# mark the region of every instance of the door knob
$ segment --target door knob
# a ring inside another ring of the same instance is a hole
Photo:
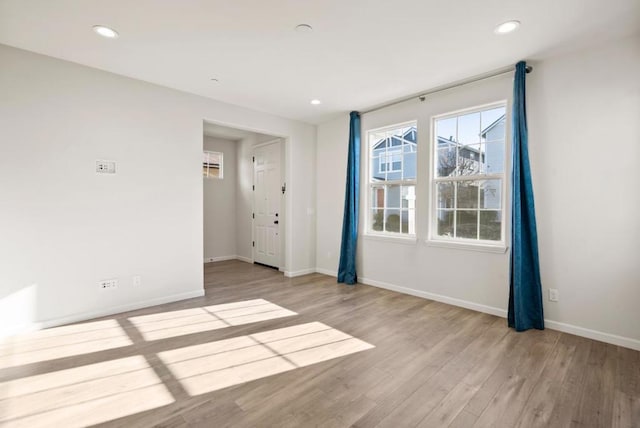
[[[276,220],[275,219],[274,224],[279,224],[279,222],[280,221]]]

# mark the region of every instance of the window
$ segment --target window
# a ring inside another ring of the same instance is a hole
[[[433,118],[433,164],[431,217],[432,221],[431,240],[449,241],[492,245],[504,245],[504,219],[503,200],[504,182],[506,106],[502,103]]]
[[[401,171],[402,167],[402,150],[387,150],[387,152],[380,154],[379,163],[379,167],[381,172],[397,172]]]
[[[402,236],[415,235],[415,197],[417,142],[417,123],[413,122],[380,129],[368,131],[369,171],[368,232],[375,234],[386,234]]]
[[[219,152],[207,151],[203,151],[203,178],[214,178],[223,179],[223,153]]]

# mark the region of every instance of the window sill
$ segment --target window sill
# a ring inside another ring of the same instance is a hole
[[[366,240],[379,241],[396,243],[408,245],[415,245],[417,242],[417,238],[414,236],[404,237],[406,236],[393,236],[387,235],[367,234],[363,234],[362,237]]]
[[[504,245],[496,245],[478,244],[462,242],[453,241],[437,240],[426,240],[425,242],[427,246],[454,249],[483,252],[503,254],[507,251],[508,247]]]

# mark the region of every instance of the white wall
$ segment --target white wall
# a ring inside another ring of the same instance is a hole
[[[203,179],[204,226],[204,261],[214,261],[226,258],[232,258],[236,256],[236,196],[237,170],[236,159],[237,143],[233,141],[205,136],[203,143],[204,150],[223,153],[223,179]]]
[[[640,43],[638,37],[570,55],[534,63],[535,69],[528,77],[528,104],[530,147],[538,222],[542,280],[545,293],[545,317],[550,327],[640,349],[640,266],[637,261],[640,250],[640,237],[637,214],[640,208],[640,172],[636,165],[639,158],[640,124]],[[412,244],[382,241],[360,236],[358,274],[365,282],[505,316],[508,300],[508,255],[427,246],[428,174],[429,119],[433,115],[511,97],[512,78],[493,79],[431,96],[423,103],[412,101],[363,116],[363,159],[366,163],[366,129],[418,119],[419,137],[417,224],[418,241]],[[344,117],[318,126],[317,151],[317,203],[318,208],[317,269],[324,273],[336,272],[338,263],[348,136],[348,118]],[[548,303],[546,291],[549,287],[560,289],[560,302]],[[362,200],[367,190],[366,177],[362,176]],[[332,168],[324,168],[330,160]]]
[[[543,287],[560,289],[560,302],[545,304],[546,317],[560,322],[640,340],[640,190],[640,167],[640,37],[634,37],[592,50],[543,62],[533,73],[528,90],[529,104],[531,155],[538,222]]]
[[[293,230],[287,227],[285,231],[287,242],[294,242],[301,236],[316,236],[316,150],[299,150],[291,144],[291,152],[286,157],[286,170],[291,172],[284,177],[287,184],[286,198],[287,204],[292,200],[297,200],[301,206],[306,206],[305,213],[300,213],[306,217],[302,228]],[[294,248],[288,244],[287,249],[287,255],[298,262],[292,269],[286,269],[285,275],[294,276],[314,272],[316,263],[316,246],[310,247],[298,246]],[[286,212],[285,224],[289,224],[291,217],[290,213]],[[306,268],[301,266],[311,266]],[[290,254],[291,250],[295,253]]]
[[[287,203],[287,236],[291,237],[285,262],[287,271],[311,270],[315,264],[315,237],[313,219],[307,212],[315,209],[315,198],[308,197],[315,189],[314,159],[316,130],[314,126],[176,91],[60,60],[0,45],[0,244],[0,324],[3,331],[46,325],[202,294],[203,290],[203,187],[200,169],[204,120],[229,126],[286,137],[287,171],[293,184]],[[96,176],[95,159],[111,159],[119,162],[116,176]],[[98,280],[119,277],[120,287],[107,293],[97,289]],[[132,287],[132,275],[141,275],[143,285]]]
[[[253,180],[253,166],[252,162],[253,150],[253,145],[256,144],[256,136],[252,135],[243,139],[237,143],[237,162],[238,180],[236,196],[237,217],[236,230],[236,241],[237,255],[247,261],[253,261],[252,246],[252,218],[253,194],[252,190]]]
[[[316,236],[317,248],[316,268],[319,272],[336,275],[339,263],[346,177],[347,157],[349,130],[349,115],[346,114],[334,120],[318,126],[318,140],[316,157],[317,183],[317,205],[317,232]],[[362,243],[360,239],[357,246],[361,247]],[[365,184],[361,182],[361,190]]]

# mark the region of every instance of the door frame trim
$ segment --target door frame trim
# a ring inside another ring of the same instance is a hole
[[[277,137],[275,139],[260,143],[252,146],[252,178],[252,184],[253,188],[251,200],[252,206],[252,213],[255,213],[255,149],[265,147],[270,145],[279,144],[280,160],[279,164],[280,176],[280,181],[284,184],[285,175],[282,163],[286,163],[285,138]],[[286,252],[288,247],[285,239],[282,239],[282,234],[280,234],[279,247],[278,267],[273,267],[284,273],[286,264]],[[279,231],[285,231],[285,238],[287,236],[286,232],[287,216],[283,209],[286,209],[286,200],[287,196],[286,191],[280,199],[279,208],[279,213],[285,213],[279,217],[280,226]],[[255,243],[255,216],[252,216],[251,225],[251,232],[252,242]],[[252,245],[251,253],[253,264],[257,263],[255,255],[255,246]]]
[[[282,272],[292,268],[293,260],[293,211],[292,200],[296,184],[293,178],[292,149],[292,141],[291,130],[283,132],[281,127],[272,124],[268,126],[258,126],[254,124],[240,123],[236,120],[222,120],[209,115],[208,118],[206,114],[200,117],[200,127],[199,134],[204,136],[204,124],[208,123],[227,127],[258,134],[268,135],[281,140],[283,166],[281,166],[282,180],[287,183],[287,188],[282,203],[282,207],[285,218],[284,239],[282,244],[281,269]],[[249,261],[249,258],[243,256],[242,260]],[[204,259],[204,248],[203,246],[202,256]],[[248,119],[249,122],[255,122],[255,120]],[[245,161],[238,159],[238,163]],[[203,191],[203,186],[200,186],[201,192]],[[253,256],[253,250],[249,253]]]
[[[254,150],[261,147],[277,143],[281,143],[283,139],[283,138],[278,137],[276,138],[268,141],[253,145],[252,148]]]

